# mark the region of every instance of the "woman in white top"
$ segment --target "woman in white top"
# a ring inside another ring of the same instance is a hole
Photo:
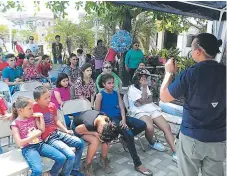
[[[134,76],[133,77],[133,85],[130,86],[128,91],[128,95],[129,107],[130,111],[134,117],[144,121],[147,124],[147,128],[145,132],[145,136],[149,143],[150,143],[151,147],[160,151],[164,151],[165,150],[164,146],[160,143],[156,142],[153,141],[154,129],[153,123],[154,124],[158,127],[158,128],[164,132],[165,137],[171,148],[173,152],[173,160],[177,162],[177,159],[175,147],[174,142],[174,138],[169,125],[162,115],[159,107],[158,107],[153,103],[152,96],[147,84],[147,77],[151,75],[150,74],[148,70],[147,70],[143,68],[142,69],[138,69]]]

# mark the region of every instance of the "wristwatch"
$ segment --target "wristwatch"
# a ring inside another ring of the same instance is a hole
[[[166,74],[168,74],[172,76],[175,74],[171,72],[166,72]]]

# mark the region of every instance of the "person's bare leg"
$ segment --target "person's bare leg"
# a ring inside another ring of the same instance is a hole
[[[99,146],[100,142],[95,136],[91,135],[83,135],[82,138],[89,143],[89,146],[88,147],[86,160],[87,164],[91,164],[94,157]]]
[[[105,158],[106,158],[109,150],[109,146],[111,145],[104,143],[102,145],[102,157]]]
[[[166,139],[171,148],[172,151],[175,152],[176,152],[175,146],[174,143],[174,137],[171,131],[171,129],[168,123],[164,118],[163,116],[159,116],[159,117],[154,118],[153,121],[156,126],[161,130],[163,131]]]
[[[147,127],[145,131],[145,136],[147,140],[150,144],[153,144],[154,143],[153,139],[154,131],[153,121],[151,117],[149,116],[144,116],[139,119],[142,120],[146,123]]]

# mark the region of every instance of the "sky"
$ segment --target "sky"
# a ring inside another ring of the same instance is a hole
[[[79,22],[79,18],[83,17],[85,15],[85,11],[82,9],[79,10],[79,11],[75,9],[74,1],[69,1],[69,5],[66,10],[66,11],[68,14],[68,16],[66,18],[75,23],[77,23]],[[23,9],[24,13],[28,14],[32,16],[35,14],[36,8],[35,9],[33,1],[24,1],[24,7]],[[45,2],[47,1],[40,1],[40,11],[36,13],[42,14],[46,16],[50,16],[51,17],[53,15],[50,9],[47,9],[45,6]],[[21,14],[16,9],[11,9],[4,13],[2,13],[1,12],[0,17],[1,15],[6,16],[13,14],[11,13],[18,14],[16,13]]]

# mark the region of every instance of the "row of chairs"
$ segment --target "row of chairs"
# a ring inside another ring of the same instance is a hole
[[[29,167],[27,163],[24,159],[21,153],[21,149],[15,149],[13,150],[5,153],[1,155],[0,156],[0,165],[1,175],[8,176],[16,176],[21,174],[28,175],[29,171]],[[92,109],[91,108],[90,102],[86,100],[76,99],[74,100],[70,100],[65,102],[61,108],[62,109],[57,111],[57,115],[59,120],[65,125],[64,115],[84,111]],[[0,138],[11,136],[12,136],[12,133],[10,129],[10,122],[5,120],[0,120]],[[50,169],[53,165],[54,164],[52,160],[44,157],[42,157],[43,168],[44,172],[49,171]],[[28,97],[31,95],[29,94],[25,94],[23,95]],[[10,166],[15,166],[13,167]]]

